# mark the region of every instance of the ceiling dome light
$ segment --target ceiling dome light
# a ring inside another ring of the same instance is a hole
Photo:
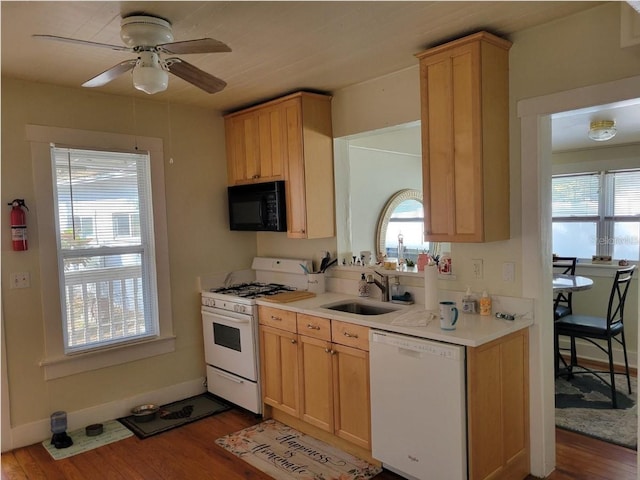
[[[590,124],[590,129],[588,134],[589,138],[595,141],[605,141],[609,140],[615,136],[617,132],[615,126],[615,122],[611,120],[602,120],[598,121],[592,121]]]
[[[145,51],[139,52],[139,59],[133,71],[133,82],[135,88],[149,94],[154,94],[166,90],[168,86],[168,72],[163,69],[159,57],[155,52]]]

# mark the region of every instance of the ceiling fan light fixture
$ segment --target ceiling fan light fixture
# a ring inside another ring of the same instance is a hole
[[[133,72],[133,83],[135,88],[149,94],[154,94],[166,90],[168,86],[168,72],[163,68],[158,54],[151,51],[141,51],[137,62]]]
[[[145,67],[137,66],[133,72],[133,82],[135,88],[149,94],[153,94],[161,92],[167,89],[168,85],[168,74],[164,69],[153,67]]]
[[[616,135],[617,131],[615,127],[615,122],[612,120],[601,120],[597,121],[592,121],[590,124],[590,128],[588,134],[589,138],[595,141],[606,141],[612,139]]]

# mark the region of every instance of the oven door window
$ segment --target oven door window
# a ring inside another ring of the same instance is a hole
[[[238,352],[242,352],[241,343],[241,332],[239,328],[232,327],[218,323],[214,323],[213,326],[214,331],[213,334],[215,344],[224,347],[234,350]]]

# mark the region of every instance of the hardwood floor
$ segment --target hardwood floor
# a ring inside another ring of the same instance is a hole
[[[40,443],[2,454],[1,461],[1,480],[39,479],[44,480],[220,480],[270,480],[271,477],[259,471],[216,445],[214,439],[257,423],[261,420],[246,411],[233,410],[142,440],[134,436],[67,459],[54,461]],[[548,480],[636,480],[636,452],[565,431],[557,430],[558,467]],[[385,470],[374,480],[399,480],[403,478]]]

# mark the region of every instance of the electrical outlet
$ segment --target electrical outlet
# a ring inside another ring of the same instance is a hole
[[[10,273],[10,289],[26,288],[30,288],[30,276],[29,272],[20,272],[16,273]]]
[[[483,260],[481,259],[472,259],[472,270],[473,278],[477,280],[482,280],[483,278]]]
[[[511,262],[504,262],[502,268],[502,278],[504,282],[514,282],[515,280],[515,263]]]

